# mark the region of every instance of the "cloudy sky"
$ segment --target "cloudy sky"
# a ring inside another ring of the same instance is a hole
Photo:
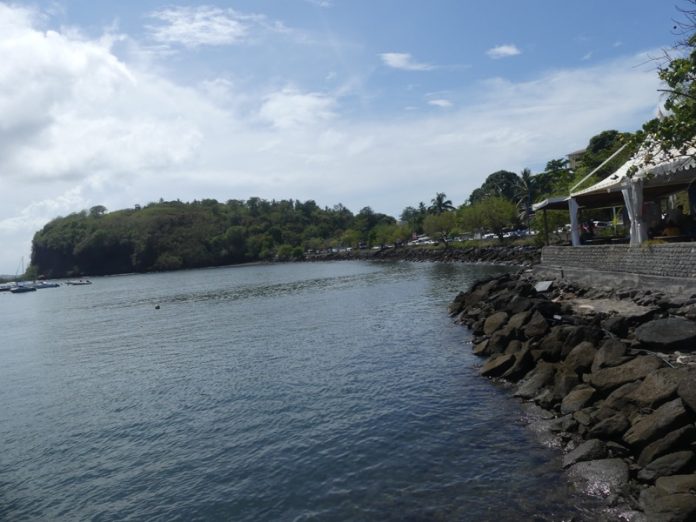
[[[659,101],[655,59],[677,39],[672,31],[678,0],[529,0],[253,0],[194,2],[59,0],[0,4],[0,273],[15,274],[21,257],[29,258],[31,235],[51,218],[100,204],[112,210],[163,199],[245,199],[249,197],[313,199],[325,207],[341,202],[355,212],[365,206],[397,216],[402,209],[443,191],[458,205],[494,170],[542,169],[547,161],[584,146],[590,136],[607,129],[634,130],[654,114]]]

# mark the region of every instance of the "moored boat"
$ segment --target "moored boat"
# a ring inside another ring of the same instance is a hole
[[[26,284],[24,285],[20,284],[10,289],[10,292],[15,294],[20,293],[24,293],[36,291],[37,289],[34,285],[30,285]]]
[[[33,285],[37,288],[35,289],[55,288],[61,286],[57,283],[53,282],[40,281],[36,283]]]
[[[81,280],[71,280],[66,282],[67,285],[75,286],[84,285],[91,285],[92,283],[91,281],[87,280],[79,279]]]

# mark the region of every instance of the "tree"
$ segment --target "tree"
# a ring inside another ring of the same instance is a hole
[[[432,214],[439,214],[451,211],[455,209],[451,201],[447,199],[446,194],[441,192],[437,192],[435,197],[431,201],[431,205],[428,209],[428,212]]]
[[[105,206],[101,205],[98,205],[91,207],[89,211],[89,215],[92,217],[99,217],[103,215],[107,210]]]
[[[457,220],[455,212],[443,212],[438,214],[429,214],[424,221],[424,229],[427,234],[440,242],[444,243],[446,250],[449,245],[449,237],[457,225]]]
[[[682,156],[690,153],[689,149],[696,145],[696,0],[689,0],[690,8],[679,9],[684,18],[673,27],[684,36],[675,46],[672,52],[666,50],[658,68],[658,76],[664,83],[664,88],[660,89],[664,96],[664,111],[660,116],[645,123],[633,142],[646,149],[645,163],[650,164],[656,153],[662,152],[669,157],[674,156],[675,149]]]
[[[514,203],[502,197],[492,197],[480,202],[480,208],[481,218],[484,228],[493,233],[502,241],[504,230],[513,226],[517,223],[518,219],[517,209]]]
[[[500,170],[489,175],[481,186],[473,191],[469,198],[469,203],[475,203],[491,197],[502,197],[511,201],[515,199],[518,183],[518,177],[516,173],[504,170]]]
[[[525,222],[528,227],[532,203],[536,195],[537,185],[537,181],[529,169],[525,168],[519,176],[516,196],[518,207],[521,208],[525,217]]]

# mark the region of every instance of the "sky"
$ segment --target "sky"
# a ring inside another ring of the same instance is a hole
[[[496,169],[543,171],[545,163],[585,146],[590,137],[604,130],[634,131],[655,115],[660,102],[657,68],[660,56],[678,40],[673,28],[684,0],[249,0],[200,2],[57,0],[0,4],[0,273],[16,274],[23,256],[28,263],[32,235],[51,219],[98,205],[114,210],[159,200],[230,199],[313,199],[322,207],[341,203],[356,213],[365,206],[398,217],[402,210],[443,192],[458,206]]]

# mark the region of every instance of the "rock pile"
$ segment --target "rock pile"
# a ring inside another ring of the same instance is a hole
[[[624,506],[630,520],[696,520],[696,358],[686,351],[696,349],[696,298],[673,298],[649,291],[580,288],[561,282],[538,286],[529,276],[508,274],[476,283],[469,291],[458,294],[449,307],[450,314],[473,331],[473,353],[486,358],[480,370],[482,376],[515,382],[515,396],[534,402],[549,413],[548,429],[557,434],[566,451],[563,464],[572,479],[580,481],[588,493],[605,497],[610,506]]]

